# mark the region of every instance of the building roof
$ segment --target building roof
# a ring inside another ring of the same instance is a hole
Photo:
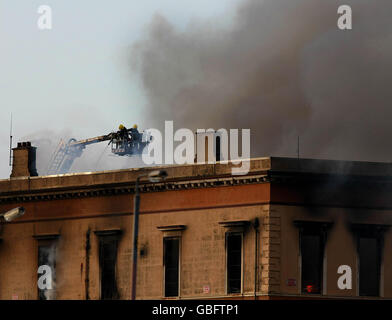
[[[147,179],[141,181],[141,190],[145,192],[183,189],[213,186],[268,182],[280,180],[273,178],[301,177],[314,176],[318,178],[328,176],[348,178],[346,176],[358,177],[362,180],[370,181],[376,179],[390,180],[392,176],[392,164],[372,162],[305,159],[274,157],[250,158],[250,169],[246,175],[232,175],[231,170],[234,164],[230,163],[176,165],[140,168],[94,172],[88,172],[32,177],[19,177],[0,180],[0,202],[42,200],[69,198],[84,196],[91,196],[124,193],[133,193],[135,182],[138,176],[157,169],[163,169],[167,171],[168,177],[164,183],[149,183]]]
[[[271,170],[277,172],[293,172],[317,174],[340,175],[367,176],[375,176],[392,177],[392,163],[380,162],[352,161],[329,160],[294,158],[272,157],[270,158],[271,166]]]

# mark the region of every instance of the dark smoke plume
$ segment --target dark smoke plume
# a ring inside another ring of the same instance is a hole
[[[359,160],[388,161],[392,158],[392,149],[388,146],[391,137],[392,101],[392,0],[248,0],[242,2],[237,9],[234,23],[230,29],[215,27],[214,21],[192,26],[185,31],[179,31],[162,16],[156,16],[150,24],[146,37],[135,44],[132,56],[134,67],[140,72],[149,103],[145,106],[145,126],[162,128],[164,120],[174,120],[175,128],[251,128],[252,156],[267,156],[271,155],[296,156],[297,136],[301,137],[300,151],[302,157]],[[338,8],[342,4],[350,5],[353,11],[353,29],[343,31],[337,28]]]

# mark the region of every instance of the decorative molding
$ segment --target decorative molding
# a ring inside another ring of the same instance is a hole
[[[123,229],[110,229],[106,230],[97,230],[93,232],[99,237],[112,236],[121,236],[123,231],[121,230]]]
[[[182,236],[182,232],[186,229],[186,226],[184,225],[171,225],[167,226],[158,226],[157,228],[158,230],[163,232],[163,237],[180,237]]]
[[[241,220],[239,221],[225,221],[219,222],[219,224],[226,228],[239,227],[245,227],[249,225],[250,223],[250,221],[246,220]]]
[[[304,228],[319,228],[328,229],[332,227],[334,223],[330,221],[319,221],[301,220],[294,220],[293,222],[295,226],[301,229]]]
[[[33,235],[33,238],[37,240],[57,240],[60,236],[60,234],[58,233],[54,234],[39,234]]]
[[[382,238],[385,232],[391,227],[390,225],[372,224],[366,224],[352,223],[351,225],[351,229],[353,233],[357,235],[357,236],[364,235],[372,237]]]
[[[182,231],[186,229],[186,226],[184,225],[171,225],[167,226],[158,226],[157,228],[158,230],[163,232],[176,231]]]
[[[219,222],[220,225],[225,228],[228,229],[229,232],[242,232],[251,224],[250,221],[244,220],[240,220],[238,221],[225,221]]]
[[[121,183],[122,186],[114,185],[113,184],[106,186],[101,185],[89,186],[82,189],[79,187],[76,189],[69,188],[61,190],[48,191],[44,189],[34,192],[27,190],[16,192],[3,193],[0,197],[0,204],[18,202],[18,203],[34,201],[45,201],[69,199],[103,196],[107,196],[127,194],[134,194],[134,181],[129,184],[125,185]],[[199,180],[176,181],[159,183],[144,183],[140,185],[140,192],[146,193],[153,192],[194,189],[225,186],[229,186],[251,184],[258,184],[268,182],[267,175],[256,175],[254,176],[250,176],[223,178],[218,178]]]

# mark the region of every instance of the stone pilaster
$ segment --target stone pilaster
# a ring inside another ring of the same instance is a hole
[[[261,234],[261,243],[262,247],[261,254],[261,264],[262,268],[261,277],[262,281],[261,286],[261,293],[267,294],[274,293],[280,293],[280,260],[281,226],[280,215],[270,209],[269,215],[263,219],[263,222]]]

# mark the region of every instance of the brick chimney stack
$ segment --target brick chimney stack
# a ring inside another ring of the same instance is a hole
[[[215,131],[208,131],[206,132],[196,132],[195,136],[196,142],[196,151],[194,163],[195,162],[199,161],[207,163],[210,159],[210,162],[215,163],[221,161],[221,136]],[[200,159],[198,159],[198,154],[199,156]]]
[[[36,147],[32,147],[30,142],[19,142],[16,148],[13,148],[13,157],[11,178],[18,177],[34,176],[38,176],[36,169]]]

